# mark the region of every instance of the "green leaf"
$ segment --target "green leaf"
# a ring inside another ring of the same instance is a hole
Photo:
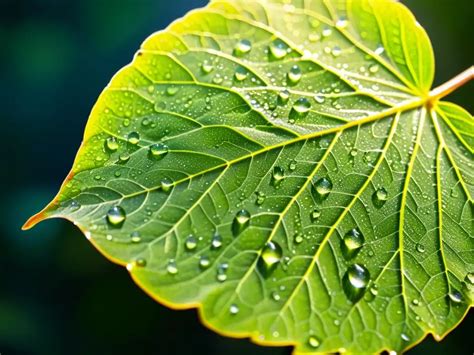
[[[61,217],[74,222],[106,257],[128,269],[135,282],[155,299],[174,308],[199,308],[202,321],[213,330],[233,337],[248,337],[263,345],[294,345],[298,354],[340,351],[374,353],[386,350],[402,351],[420,342],[429,332],[439,340],[459,323],[473,303],[474,260],[473,221],[474,167],[474,121],[471,115],[456,105],[438,101],[446,91],[430,91],[434,74],[434,58],[427,34],[403,5],[391,0],[292,0],[216,0],[146,39],[132,63],[117,73],[99,98],[91,114],[83,142],[71,172],[54,201],[25,225],[27,229],[44,218]]]

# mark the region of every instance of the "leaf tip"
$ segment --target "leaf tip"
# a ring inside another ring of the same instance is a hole
[[[21,230],[25,231],[31,229],[46,218],[44,211],[42,211],[38,213],[29,218],[23,225],[21,228]]]

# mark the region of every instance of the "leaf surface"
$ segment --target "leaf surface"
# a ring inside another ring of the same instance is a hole
[[[115,75],[94,106],[73,168],[53,203],[27,223],[26,228],[45,218],[60,217],[73,221],[105,256],[127,268],[136,283],[157,300],[175,308],[199,308],[202,321],[217,332],[236,337],[248,337],[263,345],[294,345],[297,354],[336,352],[375,353],[384,350],[404,351],[431,333],[439,340],[458,324],[472,305],[474,273],[473,213],[474,175],[474,118],[455,104],[431,101],[429,95],[434,73],[434,60],[430,40],[410,12],[400,3],[389,0],[347,0],[282,1],[216,0],[148,38],[131,63]]]

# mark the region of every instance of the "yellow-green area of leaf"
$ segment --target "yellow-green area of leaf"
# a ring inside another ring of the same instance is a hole
[[[115,75],[94,106],[73,168],[54,201],[25,225],[26,229],[46,218],[60,217],[74,222],[105,257],[127,267],[135,282],[156,300],[174,308],[198,308],[203,322],[215,331],[231,337],[249,337],[259,345],[293,345],[297,354],[341,352],[376,353],[386,350],[401,352],[420,342],[428,333],[440,340],[461,321],[473,303],[474,267],[473,195],[474,191],[474,120],[470,114],[457,105],[439,100],[473,77],[472,68],[437,89],[431,90],[434,73],[433,49],[425,32],[405,6],[392,0],[214,0],[206,7],[192,12],[146,40],[130,64]]]

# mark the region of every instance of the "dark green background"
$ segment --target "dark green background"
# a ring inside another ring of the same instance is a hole
[[[290,349],[261,348],[246,341],[223,338],[201,326],[194,311],[171,311],[154,302],[132,283],[126,271],[103,258],[72,225],[60,220],[47,221],[31,231],[22,232],[18,229],[30,215],[40,209],[53,197],[70,168],[81,139],[89,112],[100,92],[115,72],[130,61],[142,40],[155,31],[161,29],[188,10],[205,4],[205,0],[0,0],[0,96],[1,100],[0,177],[0,351],[1,355],[24,354],[243,354],[290,354]],[[473,64],[472,42],[473,0],[406,0],[407,4],[415,13],[419,21],[427,30],[434,44],[437,61],[436,85],[441,83]],[[472,314],[439,345],[430,339],[413,349],[409,354],[472,354],[474,347]],[[453,95],[451,99],[473,112],[473,83]]]

